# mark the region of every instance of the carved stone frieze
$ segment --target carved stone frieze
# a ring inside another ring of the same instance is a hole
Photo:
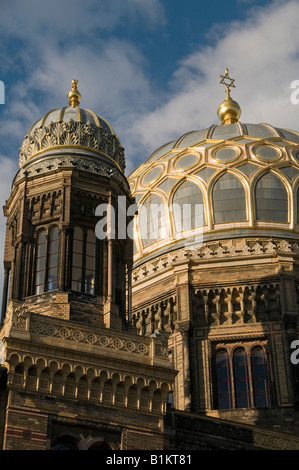
[[[179,262],[186,261],[194,263],[211,259],[228,259],[243,256],[255,256],[265,254],[293,253],[299,256],[299,244],[293,241],[279,240],[264,240],[252,241],[245,239],[239,240],[231,240],[214,243],[206,243],[193,250],[184,248],[171,252],[160,257],[146,262],[136,267],[133,271],[133,281],[136,283],[161,272]]]
[[[41,151],[54,148],[67,146],[88,148],[104,154],[116,161],[123,172],[125,168],[124,150],[120,145],[119,141],[114,135],[110,135],[105,129],[85,123],[72,121],[70,122],[54,122],[47,126],[41,126],[35,129],[32,135],[27,135],[24,140],[20,150],[19,166],[22,167],[28,160]]]
[[[128,184],[124,174],[116,168],[112,169],[110,164],[103,164],[103,160],[99,159],[92,161],[83,157],[75,157],[67,154],[55,158],[49,156],[45,159],[36,163],[32,162],[24,168],[22,167],[16,176],[14,183],[16,183],[25,177],[30,177],[47,173],[64,168],[75,168],[79,170],[88,172],[96,175],[108,177],[113,177],[119,181],[127,190],[128,188]]]
[[[40,320],[32,320],[30,324],[30,332],[41,335],[51,336],[77,342],[81,342],[106,348],[114,349],[142,355],[147,356],[150,354],[150,349],[149,345],[141,341],[127,340],[115,336],[111,336],[110,331],[106,334],[100,333],[95,333],[89,329],[75,328],[63,326],[57,323],[51,322],[44,322]]]

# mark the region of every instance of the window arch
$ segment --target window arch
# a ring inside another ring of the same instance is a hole
[[[257,220],[288,223],[288,195],[284,184],[278,176],[271,172],[267,172],[258,179],[255,189],[255,196],[256,218]]]
[[[143,246],[146,247],[158,240],[168,237],[169,233],[167,225],[167,219],[166,214],[165,205],[163,201],[158,195],[154,194],[150,194],[145,201],[141,206],[139,213],[139,227],[141,239]]]
[[[59,239],[59,232],[57,227],[52,227],[48,232],[44,229],[39,232],[37,238],[36,264],[35,275],[35,293],[40,294],[46,291],[54,290],[57,288],[58,270],[58,261]]]
[[[180,232],[204,226],[205,225],[204,204],[202,191],[199,186],[190,180],[186,180],[177,188],[173,196],[172,203],[172,211],[174,223],[174,232]]]
[[[246,202],[244,186],[238,178],[231,173],[224,173],[216,182],[212,191],[212,197],[214,216],[214,222],[217,223],[233,222],[238,221],[243,221],[247,220],[246,209]]]

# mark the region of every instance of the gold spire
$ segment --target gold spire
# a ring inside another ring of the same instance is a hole
[[[226,85],[226,97],[224,101],[219,105],[217,113],[222,125],[238,122],[240,116],[242,111],[238,103],[231,98],[230,93],[230,89],[231,87],[235,88],[234,80],[229,76],[228,68],[225,69],[225,75],[220,75],[221,80],[220,83]]]
[[[69,105],[72,107],[78,107],[80,102],[81,95],[77,88],[78,80],[74,79],[72,81],[72,87],[71,91],[67,94],[67,96],[69,100]]]

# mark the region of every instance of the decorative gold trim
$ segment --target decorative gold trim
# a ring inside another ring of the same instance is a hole
[[[177,171],[185,172],[186,171],[190,171],[190,170],[195,168],[196,165],[200,162],[202,158],[202,154],[201,153],[191,152],[193,151],[189,152],[188,151],[178,155],[176,157],[172,159],[172,167]],[[195,163],[194,163],[189,166],[183,167],[184,168],[179,168],[177,167],[177,163],[178,161],[186,156],[190,156],[188,155],[193,155],[197,158],[196,159]]]
[[[141,174],[139,178],[139,186],[144,188],[148,189],[148,187],[158,182],[158,180],[162,177],[165,172],[165,164],[164,164],[158,163],[160,164],[155,164],[150,167],[147,168],[145,172],[146,173]],[[161,170],[158,176],[157,176],[152,180],[149,182],[148,183],[144,182],[144,178],[153,170],[157,168],[160,168]]]

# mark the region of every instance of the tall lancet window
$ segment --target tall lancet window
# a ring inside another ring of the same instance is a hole
[[[58,251],[59,237],[58,228],[56,227],[50,231],[49,238],[48,262],[47,279],[47,290],[53,290],[57,288],[58,263]]]
[[[96,239],[94,229],[87,229],[76,226],[74,230],[73,241],[72,270],[72,290],[80,292],[84,292],[90,294],[95,294],[95,281]]]
[[[72,268],[72,290],[77,291],[82,291],[82,279],[83,257],[83,232],[82,228],[76,226],[74,230],[73,241],[73,245]]]
[[[95,234],[94,230],[88,229],[86,239],[86,252],[85,275],[85,292],[91,294],[95,294],[95,257],[96,241]]]
[[[45,284],[46,262],[47,240],[46,234],[46,230],[42,230],[44,231],[39,232],[37,242],[37,253],[36,262],[35,285],[35,293],[40,294],[44,292],[45,288]]]
[[[38,233],[37,242],[36,260],[35,283],[35,293],[40,294],[44,292],[56,289],[57,287],[58,259],[58,252],[59,238],[58,227],[50,228],[48,235],[46,230],[43,230]]]

